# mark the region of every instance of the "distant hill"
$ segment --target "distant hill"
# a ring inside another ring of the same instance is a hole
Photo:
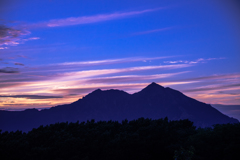
[[[132,120],[141,117],[156,119],[167,117],[171,120],[188,119],[194,122],[194,125],[198,127],[209,127],[214,124],[235,123],[239,122],[237,119],[231,118],[223,114],[208,104],[203,103],[186,96],[180,92],[167,87],[167,89],[153,82],[139,92],[133,94],[129,94],[123,91],[110,89],[103,91],[99,89],[96,90],[75,102],[70,104],[62,105],[39,111],[36,109],[29,109],[22,111],[0,111],[0,128],[4,131],[17,131],[15,130],[29,131],[33,128],[39,127],[41,125],[46,125],[58,122],[67,122],[85,121],[93,119],[97,121],[102,120],[116,120],[121,121],[125,119]]]
[[[239,120],[240,120],[240,105],[229,105],[215,104],[211,104],[211,106],[215,108],[221,112],[231,117],[233,117]]]

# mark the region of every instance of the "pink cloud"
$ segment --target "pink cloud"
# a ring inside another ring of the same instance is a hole
[[[13,27],[8,27],[5,25],[0,25],[0,49],[7,49],[9,48],[5,46],[15,46],[26,41],[40,39],[37,37],[33,37],[25,39],[22,38],[22,36],[25,36],[31,34],[31,32],[25,29],[17,29]]]

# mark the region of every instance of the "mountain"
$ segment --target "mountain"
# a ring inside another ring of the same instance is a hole
[[[231,117],[233,117],[239,120],[240,120],[240,105],[229,105],[215,104],[211,104],[211,106],[215,108],[221,112]]]
[[[62,105],[39,111],[36,109],[29,109],[22,111],[0,111],[0,128],[4,131],[17,131],[15,130],[29,131],[33,128],[39,127],[41,125],[46,125],[61,122],[67,122],[85,121],[93,119],[97,121],[104,120],[114,120],[121,121],[125,119],[132,120],[142,117],[156,119],[168,117],[169,120],[189,119],[194,122],[194,125],[201,127],[209,127],[214,124],[235,123],[239,122],[237,119],[231,118],[223,114],[208,104],[203,103],[186,96],[180,92],[167,87],[167,89],[153,82],[139,92],[133,94],[129,94],[123,91],[111,89],[103,91],[99,89],[96,90],[75,102],[70,104]]]

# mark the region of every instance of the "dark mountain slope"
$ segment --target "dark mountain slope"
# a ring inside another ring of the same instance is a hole
[[[223,114],[209,105],[188,97],[178,91],[169,88],[165,88],[155,83],[151,83],[151,84],[139,92],[132,94],[132,95],[120,90],[109,90],[103,91],[99,89],[94,91],[77,101],[67,105],[62,105],[39,111],[35,109],[28,109],[24,111],[0,111],[0,129],[11,131],[19,130],[28,131],[41,125],[52,124],[58,122],[63,122],[70,121],[68,122],[85,121],[95,119],[96,121],[103,120],[116,120],[120,121],[125,119],[132,120],[141,117],[156,119],[167,117],[171,120],[188,119],[194,122],[194,125],[201,127],[208,127],[214,124],[233,123],[238,123],[238,120],[229,117]]]

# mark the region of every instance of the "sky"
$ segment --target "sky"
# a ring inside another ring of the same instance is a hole
[[[240,2],[236,0],[155,0],[68,0],[1,0],[0,5],[0,109],[7,110],[22,110],[28,108],[47,108],[61,104],[71,103],[99,88],[103,90],[110,89],[119,89],[131,93],[137,92],[152,82],[181,91],[188,96],[209,104],[240,105]],[[240,114],[240,108],[233,111]]]

